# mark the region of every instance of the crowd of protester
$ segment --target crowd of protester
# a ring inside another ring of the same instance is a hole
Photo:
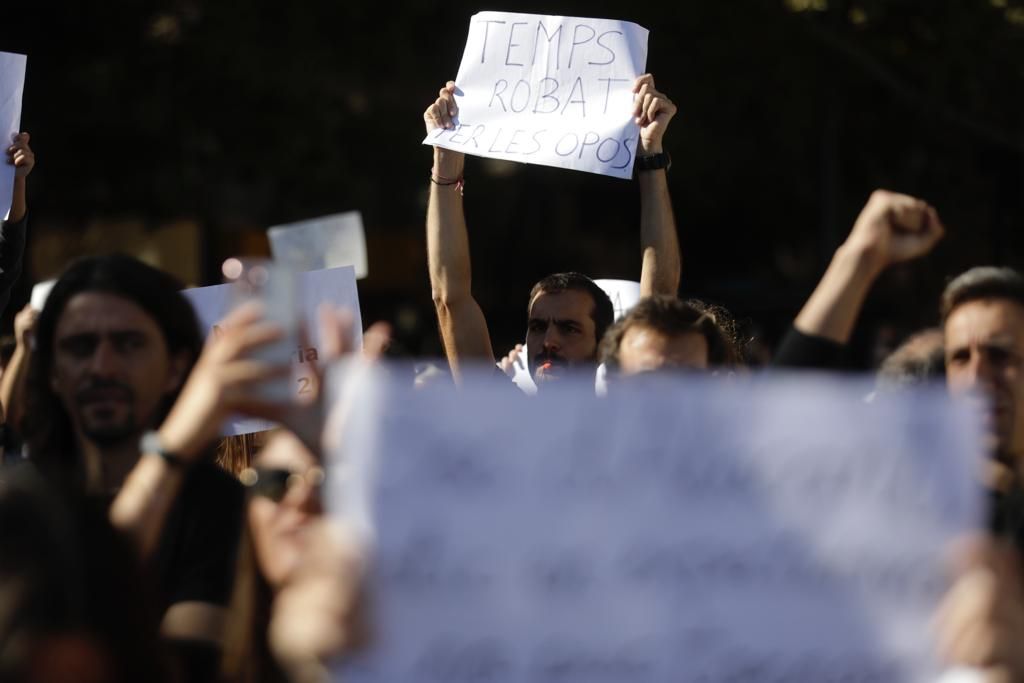
[[[331,523],[323,513],[323,396],[303,405],[271,398],[257,389],[290,369],[253,353],[280,340],[285,332],[265,320],[257,302],[237,307],[206,342],[176,279],[126,255],[84,256],[66,267],[40,311],[27,307],[15,317],[15,347],[5,362],[0,387],[4,424],[4,464],[0,474],[0,681],[314,681],[327,679],[330,662],[372,640],[364,599],[367,558],[350,531]],[[667,176],[669,165],[664,140],[677,108],[647,74],[634,83],[638,146],[641,301],[617,322],[607,294],[586,275],[560,272],[541,279],[526,296],[526,345],[496,356],[483,312],[472,295],[468,229],[463,209],[464,155],[434,147],[426,225],[429,276],[448,368],[421,374],[416,383],[459,382],[472,364],[495,366],[495,382],[521,352],[540,391],[570,372],[593,372],[603,362],[609,391],[634,374],[658,372],[744,372],[744,358],[731,317],[722,307],[679,296],[682,264]],[[954,395],[981,391],[989,400],[987,431],[991,456],[983,479],[991,494],[991,534],[969,544],[937,618],[937,640],[947,662],[976,668],[992,681],[1024,681],[1024,599],[1019,554],[1024,548],[1024,507],[1019,474],[1024,457],[1024,276],[1007,268],[977,267],[951,280],[940,302],[922,302],[941,311],[940,327],[917,334],[881,365],[879,386],[901,386],[943,377]],[[775,353],[775,368],[838,369],[869,290],[887,266],[926,256],[945,232],[937,211],[922,199],[875,190]],[[0,310],[21,272],[27,221],[26,180],[36,162],[25,132],[5,152],[16,170],[13,205],[0,235]],[[348,320],[341,311],[321,311],[319,371],[350,351]],[[449,81],[423,114],[427,131],[451,127],[457,112],[454,83]],[[266,418],[282,425],[268,433],[221,439],[220,428],[234,414]],[[365,333],[363,355],[377,360],[387,344],[388,328],[378,323]]]

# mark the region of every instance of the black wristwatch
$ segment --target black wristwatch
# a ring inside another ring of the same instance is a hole
[[[672,161],[668,152],[662,152],[657,154],[637,157],[636,162],[636,171],[647,171],[663,169],[667,171],[671,169]]]
[[[141,454],[154,454],[160,457],[169,465],[178,469],[187,469],[188,463],[178,455],[167,450],[163,445],[158,433],[155,431],[147,431],[140,440],[139,449]]]

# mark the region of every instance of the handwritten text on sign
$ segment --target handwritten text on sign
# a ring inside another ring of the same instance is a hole
[[[381,400],[354,404],[348,434],[361,438],[339,454],[373,443],[376,461],[375,649],[342,678],[357,683],[400,680],[491,683],[539,681],[677,683],[795,681],[931,682],[935,671],[928,622],[946,589],[949,542],[980,523],[980,500],[972,479],[979,444],[971,417],[937,390],[862,399],[869,385],[812,378],[710,379],[618,386],[604,399],[594,398],[591,377],[527,401],[489,377],[479,383],[469,376],[463,390],[417,394],[393,384]]]
[[[299,273],[299,290],[298,314],[306,331],[309,342],[305,345],[296,344],[289,352],[294,368],[292,380],[296,397],[302,400],[302,395],[312,391],[312,372],[310,364],[319,360],[319,347],[318,308],[323,302],[349,310],[353,317],[354,342],[356,350],[361,348],[361,319],[355,273],[353,266],[347,266]],[[188,289],[182,292],[193,306],[201,328],[206,334],[217,334],[222,320],[229,313],[231,306],[231,285],[224,284]],[[274,424],[264,420],[239,417],[231,420],[224,428],[223,435],[228,436],[262,431],[272,428]]]
[[[457,79],[456,101],[460,112],[454,129],[433,131],[423,143],[486,157],[568,168],[624,178],[631,177],[639,130],[632,116],[633,83],[645,68],[648,31],[636,24],[611,20],[490,12],[482,12],[472,16],[469,35]]]

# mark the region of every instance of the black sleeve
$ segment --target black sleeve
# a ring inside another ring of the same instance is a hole
[[[18,221],[4,221],[0,227],[0,316],[4,312],[9,302],[11,291],[21,274],[23,266],[23,258],[26,240],[27,220],[27,213]]]
[[[236,479],[216,466],[204,463],[190,472],[166,527],[155,559],[159,576],[160,597],[163,609],[182,601],[197,601],[226,607],[229,601],[234,578],[236,554],[241,531],[244,495],[241,485]]]
[[[806,369],[837,370],[847,368],[848,361],[845,346],[829,339],[805,334],[791,326],[779,346],[771,365],[776,368],[793,368]]]

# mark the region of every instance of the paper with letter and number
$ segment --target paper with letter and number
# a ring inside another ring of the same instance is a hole
[[[296,346],[290,355],[294,365],[293,380],[296,398],[313,390],[310,362],[318,362],[320,343],[317,311],[322,302],[349,310],[353,318],[353,344],[356,351],[362,348],[361,319],[355,273],[352,266],[334,268],[305,272],[298,274],[299,311],[308,339],[308,346]],[[204,335],[216,334],[220,323],[231,310],[231,284],[222,284],[183,290],[182,294],[192,303]],[[239,435],[270,429],[277,425],[266,420],[236,416],[227,422],[222,431],[223,436]]]

